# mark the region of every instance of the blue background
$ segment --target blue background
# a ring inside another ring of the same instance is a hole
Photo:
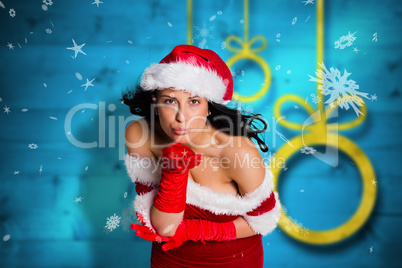
[[[187,43],[187,1],[105,1],[97,7],[92,0],[55,1],[44,10],[42,1],[2,1],[5,8],[0,7],[0,128],[0,165],[0,266],[5,267],[148,267],[152,243],[140,239],[128,228],[135,220],[132,202],[136,194],[124,166],[124,129],[127,123],[138,117],[130,116],[128,107],[120,102],[121,91],[134,85],[145,68],[165,56],[175,45]],[[364,100],[367,106],[367,117],[361,126],[339,133],[355,142],[368,156],[375,171],[378,190],[376,202],[372,215],[362,228],[352,236],[334,245],[314,246],[295,241],[279,228],[264,238],[265,267],[397,267],[401,265],[402,219],[402,174],[399,169],[402,155],[401,92],[399,80],[402,75],[401,62],[402,3],[396,0],[378,1],[359,1],[325,1],[324,61],[326,66],[348,71],[359,86],[359,91],[377,95],[377,100]],[[268,93],[260,100],[247,104],[254,112],[263,114],[271,125],[274,105],[281,95],[295,94],[312,104],[311,93],[317,94],[316,83],[309,81],[309,75],[315,76],[316,62],[316,6],[298,1],[258,1],[249,3],[249,36],[263,35],[268,40],[268,48],[257,54],[269,64],[272,80]],[[360,173],[352,161],[340,152],[339,166],[333,167],[303,155],[286,163],[287,170],[280,174],[279,194],[289,216],[307,228],[323,230],[338,226],[351,217],[358,206],[362,193]],[[203,46],[214,50],[226,61],[234,54],[221,45],[229,35],[243,36],[243,1],[193,1],[193,26],[203,27],[203,21],[210,31]],[[260,67],[255,62],[241,61],[234,65],[235,91],[245,95],[255,93],[264,80]],[[334,48],[334,42],[351,31],[357,37],[352,46],[342,50]],[[271,155],[285,143],[274,132],[267,132],[265,136]],[[120,226],[111,232],[105,228],[107,218],[115,214],[121,217]],[[302,123],[307,114],[300,110],[288,109],[287,118]],[[85,107],[73,115],[70,135],[65,128],[66,115],[77,105]],[[350,109],[341,112],[337,122],[350,121],[357,115]],[[93,148],[81,148],[68,139],[72,136],[82,142],[97,142]],[[279,126],[278,131],[289,139],[301,134]],[[85,44],[82,49],[85,53],[74,57],[72,38],[78,45]],[[202,39],[193,27],[193,43],[198,46]],[[82,86],[88,78],[94,82],[87,90]],[[15,18],[8,15],[11,7],[17,12]],[[37,144],[37,149],[30,149],[29,144]],[[377,42],[371,40],[377,32]],[[81,195],[82,202],[74,202]],[[10,107],[10,113],[5,112],[5,107]]]

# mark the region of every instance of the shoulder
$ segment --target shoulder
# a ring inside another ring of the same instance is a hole
[[[236,137],[233,137],[233,144],[224,150],[225,157],[227,157],[229,161],[229,168],[228,173],[232,180],[237,183],[239,192],[243,196],[249,192],[251,192],[260,186],[263,182],[266,174],[266,166],[258,148],[250,138],[243,136]]]
[[[131,155],[136,154],[137,156],[148,157],[154,158],[154,156],[150,149],[149,142],[149,128],[148,123],[145,119],[141,118],[129,123],[126,128],[125,133],[125,142],[128,154]]]

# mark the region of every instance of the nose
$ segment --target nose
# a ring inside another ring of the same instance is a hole
[[[182,123],[185,122],[185,116],[184,112],[181,108],[177,108],[176,117],[176,119],[177,121]]]

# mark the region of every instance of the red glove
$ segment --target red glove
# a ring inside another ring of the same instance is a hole
[[[160,242],[165,241],[163,242],[169,241],[169,238],[167,237],[162,236],[156,233],[148,227],[143,225],[135,224],[131,224],[131,229],[135,231],[136,231],[136,235],[146,240],[151,241],[158,241]]]
[[[169,213],[178,213],[184,211],[186,202],[186,195],[189,169],[191,169],[200,164],[201,160],[201,154],[196,154],[186,145],[178,143],[173,143],[162,148],[163,165],[161,171],[161,178],[160,185],[153,203],[155,207],[161,211]]]
[[[135,224],[131,224],[131,226],[130,226],[132,230],[136,231],[136,235],[146,240],[151,241],[161,241],[159,242],[165,241],[165,242],[169,240],[169,239],[170,238],[159,235],[153,231],[153,230],[146,226],[145,225],[145,221],[143,220],[143,216],[137,212],[136,211],[137,218],[142,224],[143,225]]]
[[[196,241],[200,241],[204,244],[206,244],[205,241],[229,241],[237,239],[236,233],[236,229],[233,221],[221,223],[218,223],[201,219],[183,219],[179,225],[174,236],[170,237],[169,241],[162,246],[162,249],[165,251],[178,247],[184,242],[188,240]]]

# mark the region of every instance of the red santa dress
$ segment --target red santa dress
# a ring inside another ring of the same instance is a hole
[[[273,191],[272,173],[267,165],[263,183],[253,191],[243,196],[220,193],[216,192],[189,179],[187,188],[186,207],[184,213],[184,218],[195,218],[218,222],[225,222],[232,221],[241,216],[246,220],[249,225],[257,234],[252,236],[231,241],[206,241],[205,245],[198,241],[186,241],[179,247],[166,251],[161,250],[164,242],[152,242],[151,267],[263,267],[264,254],[263,256],[262,236],[267,235],[275,229],[280,216],[281,207],[277,191]],[[135,211],[142,215],[145,225],[155,231],[150,219],[150,210],[156,195],[161,176],[161,164],[153,159],[145,157],[136,157],[126,154],[125,163],[128,174],[136,186],[137,195],[133,203]]]

